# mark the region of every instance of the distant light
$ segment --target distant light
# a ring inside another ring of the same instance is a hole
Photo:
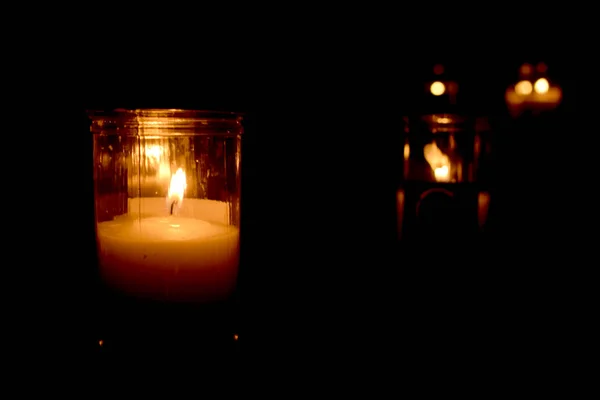
[[[431,83],[430,89],[431,93],[435,96],[439,96],[445,93],[445,86],[442,82],[438,81]]]
[[[103,346],[103,342],[104,344],[103,340],[99,340],[98,342],[99,346]]]
[[[539,94],[544,94],[548,92],[549,90],[549,84],[548,80],[544,78],[540,78],[535,82],[534,87],[535,92]]]
[[[522,80],[515,85],[515,92],[520,95],[528,95],[532,93],[533,87],[530,81],[524,80]]]
[[[240,337],[236,334],[234,334],[233,337],[236,342],[239,338]]]
[[[436,64],[433,69],[434,74],[439,75],[443,74],[444,72],[444,66],[440,64]]]
[[[536,68],[537,72],[542,73],[546,73],[548,68],[546,64],[542,62],[541,62],[537,64]]]
[[[520,74],[525,77],[531,75],[533,71],[533,68],[531,64],[525,63],[520,68]]]

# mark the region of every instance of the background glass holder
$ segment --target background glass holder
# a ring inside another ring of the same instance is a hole
[[[457,238],[477,237],[485,232],[493,189],[490,170],[493,162],[492,134],[486,118],[475,119],[453,114],[432,114],[423,116],[403,118],[401,163],[397,193],[397,224],[399,241],[408,240],[451,241]]]

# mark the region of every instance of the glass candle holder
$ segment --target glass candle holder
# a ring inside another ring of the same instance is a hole
[[[486,118],[476,119],[454,114],[431,114],[412,118],[407,117],[403,119],[402,139],[403,146],[400,178],[397,192],[398,222],[398,231],[400,240],[412,237],[445,237],[449,240],[457,235],[476,234],[484,228],[487,218],[490,200],[489,186],[491,179],[489,172],[493,153],[491,146],[492,137]]]
[[[242,117],[239,113],[170,109],[120,109],[109,111],[88,111],[93,137],[95,224],[99,271],[102,282],[110,290],[128,297],[171,303],[212,303],[228,299],[236,289],[239,263],[240,195],[240,176]]]

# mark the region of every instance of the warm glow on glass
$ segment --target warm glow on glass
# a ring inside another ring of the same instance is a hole
[[[540,78],[535,82],[534,87],[535,92],[539,94],[544,94],[548,92],[549,88],[549,84],[548,80],[544,78]]]
[[[159,162],[161,158],[163,151],[161,147],[162,146],[155,145],[153,146],[148,146],[146,149],[146,156],[152,158],[157,162]]]
[[[408,143],[407,142],[404,146],[404,159],[407,161],[410,155],[410,147]]]
[[[156,172],[156,178],[160,180],[167,179],[171,177],[171,170],[167,155],[164,147],[160,145],[151,145],[145,147],[144,151],[145,161],[145,167]]]
[[[533,87],[530,81],[524,80],[522,80],[515,85],[515,92],[520,95],[528,95],[532,93]]]
[[[450,177],[449,168],[450,164],[448,156],[443,153],[437,146],[435,141],[424,146],[424,156],[426,160],[430,166],[433,170],[436,181],[443,182],[448,182]]]
[[[169,187],[167,200],[169,204],[177,204],[180,208],[184,196],[184,192],[187,186],[186,181],[186,176],[184,171],[180,167],[176,172],[171,179],[170,187]]]
[[[440,82],[441,81],[436,81],[431,84],[430,89],[431,93],[436,96],[440,96],[440,95],[444,94],[444,93],[446,89],[444,83]]]
[[[447,117],[438,117],[437,119],[437,123],[442,124],[447,124],[452,122],[452,119]]]

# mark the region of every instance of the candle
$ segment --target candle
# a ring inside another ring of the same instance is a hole
[[[239,228],[229,225],[229,203],[200,199],[184,199],[185,174],[180,170],[172,177],[168,198],[128,198],[128,213],[112,220],[98,223],[97,232],[100,270],[103,278],[109,285],[118,290],[136,296],[158,300],[202,302],[226,299],[234,290],[237,278],[239,257]]]
[[[554,109],[559,105],[562,99],[562,91],[560,87],[551,85],[546,78],[539,78],[533,83],[529,80],[525,79],[520,81],[513,86],[508,88],[505,94],[505,100],[510,113],[514,116],[520,114],[523,110],[527,109],[539,111]]]
[[[434,173],[435,180],[439,182],[450,182],[450,165],[448,156],[443,153],[437,146],[435,141],[424,146],[424,155],[426,160],[431,167]]]

